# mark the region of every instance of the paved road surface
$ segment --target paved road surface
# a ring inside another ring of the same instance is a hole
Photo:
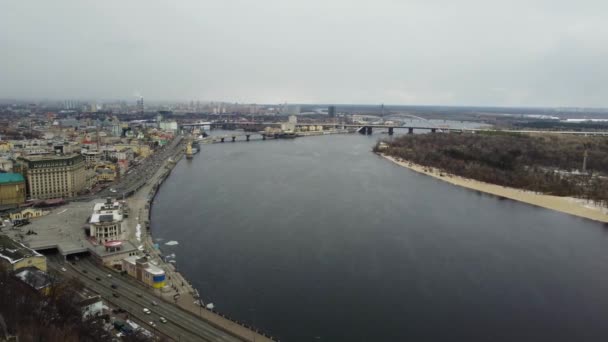
[[[161,300],[148,291],[145,287],[126,275],[121,275],[100,266],[85,257],[75,263],[77,265],[65,264],[66,272],[61,272],[69,276],[76,277],[84,283],[86,287],[100,294],[106,300],[126,310],[130,316],[137,318],[140,322],[146,322],[144,327],[151,332],[159,332],[177,341],[241,341],[241,340],[201,320],[192,314],[176,306]],[[55,263],[49,263],[52,268],[59,270],[61,266]],[[168,322],[164,324],[159,321],[160,316],[165,317]],[[149,309],[152,313],[148,315],[143,312],[144,307]],[[156,324],[156,329],[149,325],[150,320]],[[117,293],[119,297],[114,297],[112,293]],[[116,285],[116,289],[111,288],[112,284]],[[106,275],[112,274],[111,279]],[[157,302],[156,306],[151,303]]]

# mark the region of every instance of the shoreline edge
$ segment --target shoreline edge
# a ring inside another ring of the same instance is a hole
[[[448,173],[432,167],[427,167],[404,160],[399,159],[382,153],[374,152],[378,155],[398,165],[418,173],[423,174],[459,187],[513,200],[524,203],[544,208],[599,222],[608,223],[608,208],[604,208],[586,200],[572,197],[564,197],[537,193],[520,189],[507,187],[466,178]]]

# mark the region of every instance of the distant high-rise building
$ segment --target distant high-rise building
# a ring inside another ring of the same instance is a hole
[[[330,118],[334,118],[335,116],[335,106],[329,106],[328,109],[328,115]]]
[[[137,110],[138,114],[144,114],[144,101],[143,97],[140,97],[137,101]]]
[[[301,110],[299,105],[285,105],[282,114],[291,115],[299,115]]]

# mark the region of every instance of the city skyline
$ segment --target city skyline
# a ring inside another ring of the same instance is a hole
[[[59,1],[51,4],[40,2],[34,8],[22,3],[3,3],[0,7],[0,46],[6,53],[0,56],[1,98],[45,98],[57,100],[76,98],[144,98],[171,101],[187,101],[194,99],[247,103],[329,103],[470,106],[605,107],[608,73],[603,64],[607,51],[608,30],[602,17],[608,5],[598,1],[587,1],[584,6],[555,1],[492,3],[481,1],[467,1],[456,4],[444,1],[427,2],[411,1],[406,3],[384,0],[372,4],[361,1],[295,1],[288,4],[279,1],[245,2],[182,1],[178,8],[163,2],[136,1],[103,3]]]

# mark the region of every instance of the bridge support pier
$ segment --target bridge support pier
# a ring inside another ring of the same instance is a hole
[[[388,135],[392,136],[394,134],[394,130],[393,127],[389,127],[388,130]]]
[[[246,141],[250,141],[250,135],[246,135]]]
[[[262,139],[265,140],[266,140],[266,135],[264,134],[262,134]]]
[[[219,139],[221,139],[221,143],[223,143],[225,139],[223,136],[222,138]]]
[[[436,133],[436,128],[431,128],[431,133]]]
[[[279,134],[275,133],[274,135],[274,139],[278,139],[279,138]]]
[[[232,136],[231,139],[232,137],[232,142],[235,142],[236,136]]]
[[[409,127],[408,130],[408,134],[413,134],[414,133],[414,129],[411,127]]]
[[[368,126],[366,129],[366,133],[367,135],[371,135],[372,133],[372,127]]]

